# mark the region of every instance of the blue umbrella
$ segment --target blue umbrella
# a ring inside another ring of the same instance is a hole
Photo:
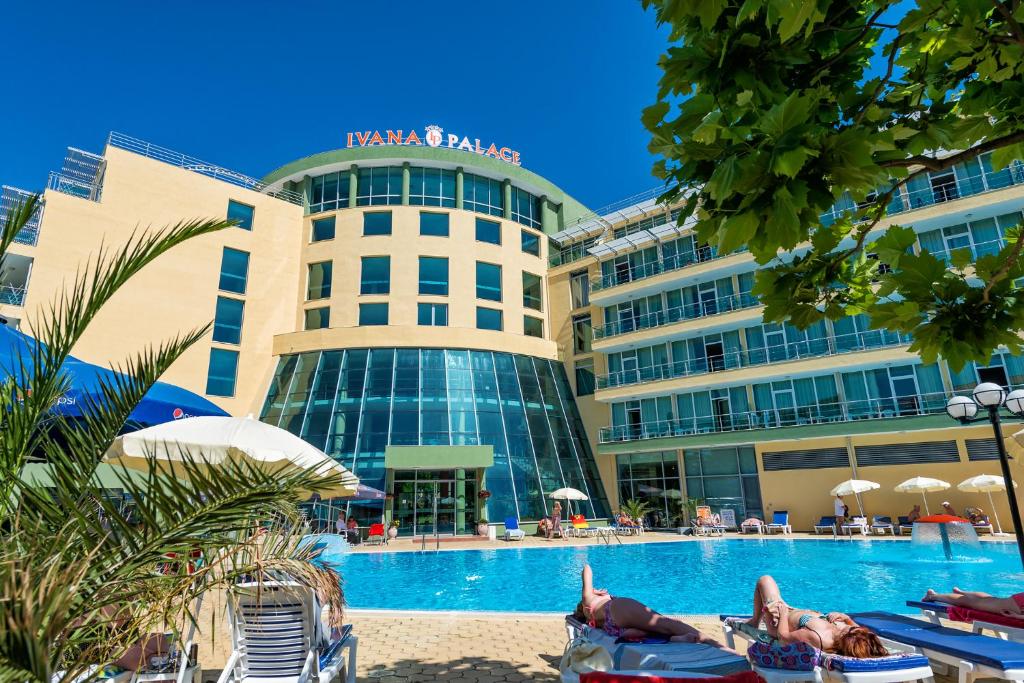
[[[185,417],[208,416],[227,416],[228,413],[204,398],[177,386],[157,381],[151,388],[130,415],[129,421],[141,425],[154,425]],[[102,401],[101,380],[111,382],[120,375],[115,371],[68,356],[61,368],[67,376],[70,384],[68,391],[57,399],[53,412],[67,417],[81,417],[87,400]],[[33,361],[33,352],[38,344],[36,340],[6,325],[0,325],[0,377],[18,377],[22,367],[31,368]]]

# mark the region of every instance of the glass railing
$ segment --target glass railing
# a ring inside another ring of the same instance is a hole
[[[782,345],[729,352],[702,358],[612,372],[596,377],[598,390],[684,377],[772,363],[789,361],[906,345],[910,343],[909,336],[889,331],[870,331],[832,337],[818,338]]]
[[[945,392],[843,402],[835,402],[812,405],[675,419],[668,419],[631,425],[605,427],[601,429],[599,439],[601,443],[623,442],[667,437],[844,422],[914,416],[944,413],[948,396]]]
[[[982,256],[997,254],[1006,244],[1002,238],[999,239],[976,243],[971,245],[952,249],[930,252],[937,258],[945,262],[947,265],[951,263],[951,254],[958,251],[966,250],[970,252],[972,261]],[[923,251],[927,250],[922,248]]]
[[[596,242],[596,237],[568,245],[550,254],[549,259],[549,266],[555,267],[578,261],[590,255],[588,251]]]
[[[15,234],[14,242],[33,246],[37,243],[43,208],[41,200],[36,206],[36,210],[19,232]],[[5,216],[16,206],[27,201],[31,193],[9,186],[1,186],[0,191],[0,217]]]
[[[598,291],[635,281],[649,278],[662,273],[674,271],[692,265],[717,259],[737,253],[746,252],[746,247],[733,252],[720,254],[715,246],[706,246],[687,252],[683,252],[651,262],[626,267],[592,280],[591,286],[593,291]]]
[[[742,294],[707,300],[633,317],[624,318],[594,328],[594,338],[599,339],[672,324],[680,321],[699,318],[754,307],[760,305],[758,298],[748,292]]]
[[[0,285],[0,304],[4,304],[18,306],[23,306],[26,293],[26,288],[6,285]]]

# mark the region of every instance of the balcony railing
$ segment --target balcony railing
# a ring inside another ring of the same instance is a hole
[[[603,427],[598,438],[601,443],[625,442],[657,438],[787,427],[796,426],[893,418],[944,413],[948,394],[934,393],[907,396],[828,403],[813,405],[674,419],[668,419],[623,426]]]
[[[23,307],[27,289],[24,287],[19,287],[7,285],[0,285],[0,304],[4,304]]]
[[[549,257],[549,266],[556,267],[580,260],[590,255],[588,249],[596,244],[597,238],[593,237],[579,242],[573,243],[551,253]]]
[[[37,203],[35,211],[28,221],[15,236],[14,241],[22,244],[33,245],[37,243],[43,208],[42,201]],[[5,216],[18,204],[24,202],[33,194],[17,188],[5,185],[0,187],[0,218]]]
[[[48,189],[84,199],[98,202],[100,198],[100,186],[94,183],[88,183],[57,172],[50,172],[47,185]]]
[[[734,252],[720,254],[715,246],[704,246],[688,252],[682,252],[655,261],[628,267],[592,280],[591,286],[593,291],[598,291],[635,281],[649,278],[662,273],[674,271],[692,265],[726,257],[746,250],[745,248]]]
[[[1004,247],[1006,243],[1004,239],[1000,238],[984,242],[974,243],[969,246],[960,247],[949,250],[944,250],[931,252],[934,256],[948,264],[951,264],[951,253],[967,249],[971,253],[972,261],[982,256],[996,254]]]
[[[869,331],[832,337],[820,338],[756,349],[735,351],[702,358],[612,372],[596,377],[597,389],[605,389],[697,375],[759,365],[900,346],[911,343],[908,336],[888,331]]]
[[[754,307],[760,305],[758,298],[748,293],[701,301],[665,310],[617,320],[594,328],[594,339],[600,339],[646,329],[651,329],[675,323],[680,321],[699,318]]]

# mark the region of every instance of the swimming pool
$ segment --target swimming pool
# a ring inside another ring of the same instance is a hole
[[[793,605],[821,610],[853,611],[875,609],[909,612],[904,601],[921,597],[927,588],[946,589],[953,585],[1000,594],[1018,593],[1024,584],[1014,543],[987,543],[971,558],[947,562],[937,550],[899,542],[838,542],[831,540],[749,540],[713,539],[705,541],[427,552],[353,553],[326,558],[342,572],[348,607],[413,610],[570,612],[580,595],[580,572],[585,561],[594,567],[596,585],[617,594],[636,598],[663,612],[677,614],[745,613],[751,610],[751,596],[757,577],[768,572],[778,580],[784,597]]]

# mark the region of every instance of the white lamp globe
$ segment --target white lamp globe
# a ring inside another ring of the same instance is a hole
[[[1005,391],[1000,385],[990,382],[986,382],[978,385],[973,392],[973,399],[980,405],[984,407],[998,407],[1003,401],[1006,395]]]
[[[1024,389],[1017,389],[1010,392],[1005,399],[1005,405],[1010,412],[1016,415],[1024,414]]]
[[[947,413],[951,418],[959,420],[973,418],[976,414],[978,409],[978,405],[974,400],[969,397],[963,396],[953,396],[947,401],[946,408]]]

